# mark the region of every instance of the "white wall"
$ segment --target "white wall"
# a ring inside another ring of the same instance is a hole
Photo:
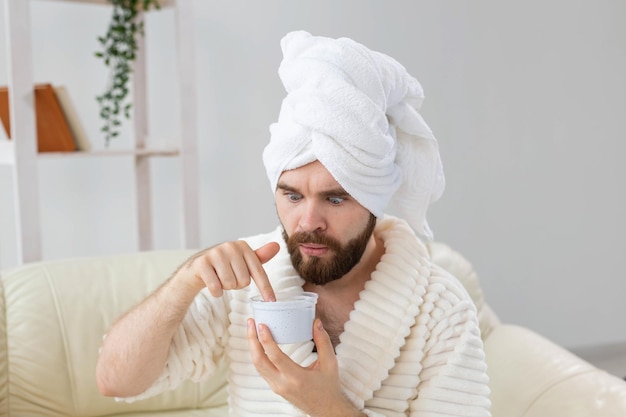
[[[623,266],[626,204],[624,200],[626,139],[626,4],[623,0],[502,2],[321,0],[296,2],[283,0],[213,2],[196,0],[196,42],[199,104],[202,246],[268,230],[275,225],[274,207],[260,157],[284,93],[276,72],[281,58],[279,40],[288,31],[302,28],[318,35],[350,37],[397,58],[422,82],[427,96],[422,113],[438,137],[447,178],[447,190],[442,199],[431,208],[430,221],[437,239],[448,243],[469,257],[481,276],[488,301],[504,321],[525,325],[570,348],[626,340],[626,274]],[[45,259],[134,251],[136,244],[130,159],[56,159],[39,161],[44,235],[43,247]],[[35,79],[67,85],[96,148],[104,146],[98,135],[99,122],[94,98],[104,87],[106,73],[94,56],[97,35],[103,34],[109,13],[105,7],[46,1],[32,1]],[[151,15],[148,20],[150,109],[152,133],[159,138],[175,135],[178,128],[175,116],[176,97],[172,11],[166,10]],[[177,161],[161,159],[154,164],[156,248],[179,247]],[[2,267],[11,266],[15,253],[10,169],[0,166],[0,243]],[[0,49],[0,84],[6,84],[5,44]],[[127,134],[112,147],[128,147]]]

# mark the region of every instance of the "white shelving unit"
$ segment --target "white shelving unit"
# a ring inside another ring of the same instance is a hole
[[[151,147],[148,136],[148,127],[145,48],[142,37],[133,75],[134,148],[127,151],[101,151],[57,153],[37,153],[33,85],[33,64],[32,60],[30,0],[5,0],[5,9],[9,96],[11,112],[11,142],[0,144],[0,164],[12,165],[14,182],[14,199],[16,206],[17,250],[18,264],[42,260],[42,240],[38,175],[38,158],[97,157],[133,157],[135,164],[135,183],[139,250],[153,249],[150,162],[152,157],[176,157],[180,159],[181,172],[182,230],[182,246],[189,248],[199,247],[199,216],[196,105],[192,0],[160,0],[161,7],[175,7],[178,61],[180,136],[176,148],[156,149]],[[70,2],[98,4],[102,7],[111,7],[107,0],[53,0]]]

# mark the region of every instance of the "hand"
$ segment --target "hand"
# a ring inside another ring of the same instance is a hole
[[[252,279],[254,281],[265,301],[275,301],[275,295],[267,275],[262,265],[274,257],[278,253],[280,246],[275,242],[270,242],[254,250],[244,241],[234,241],[221,244],[202,251],[193,256],[177,271],[176,276],[181,275],[188,278],[197,291],[206,286],[211,294],[215,297],[223,296],[223,290],[241,289],[249,286]]]
[[[253,363],[261,376],[266,380],[273,391],[310,416],[322,416],[326,417],[339,416],[343,417],[352,416],[363,416],[345,396],[340,385],[338,364],[330,338],[319,319],[314,320],[313,338],[317,347],[318,359],[312,364],[307,367],[302,367],[296,363],[280,349],[272,337],[269,329],[265,324],[260,324],[258,335],[254,319],[248,319],[247,328],[247,335]]]

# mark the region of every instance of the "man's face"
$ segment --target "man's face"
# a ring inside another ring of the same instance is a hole
[[[321,163],[316,161],[300,168],[284,172],[279,179],[275,195],[278,214],[283,226],[283,233],[294,267],[305,281],[318,285],[322,285],[340,278],[348,272],[359,262],[367,244],[371,237],[376,221],[375,217],[348,194],[336,181]]]

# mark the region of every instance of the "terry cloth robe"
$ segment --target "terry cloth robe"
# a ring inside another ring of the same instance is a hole
[[[441,416],[490,417],[488,377],[475,306],[460,282],[448,273],[430,262],[426,247],[403,220],[387,216],[379,220],[374,233],[384,241],[385,253],[355,304],[336,350],[342,387],[349,399],[369,416]],[[129,401],[147,397],[177,386],[185,379],[199,381],[210,377],[224,354],[227,358],[230,416],[305,416],[302,412],[272,391],[251,362],[246,335],[246,320],[252,315],[249,298],[260,293],[253,284],[244,290],[228,291],[220,298],[213,298],[206,289],[199,293],[174,337],[166,367],[154,385],[142,394],[124,400]],[[280,253],[264,265],[275,291],[301,292],[304,281],[294,271],[279,228],[270,233],[245,239],[254,249],[269,241],[280,242]],[[281,349],[302,366],[310,365],[317,357],[312,340],[300,343],[281,345]]]

